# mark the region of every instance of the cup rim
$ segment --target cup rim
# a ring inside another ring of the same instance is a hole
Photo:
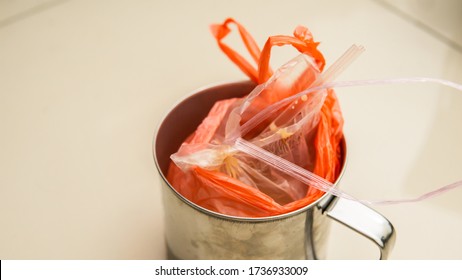
[[[187,205],[200,212],[203,214],[217,218],[230,221],[249,222],[265,222],[279,220],[289,218],[295,216],[308,210],[323,202],[329,202],[335,197],[330,193],[326,193],[316,200],[305,206],[290,212],[278,215],[261,217],[247,217],[228,215],[213,211],[196,204],[186,198],[173,187],[167,179],[162,170],[158,161],[156,153],[156,145],[159,134],[159,130],[171,112],[177,107],[191,97],[211,88],[234,84],[254,83],[249,80],[235,80],[232,81],[212,83],[198,88],[190,92],[171,106],[163,115],[163,116],[158,123],[153,135],[152,148],[153,158],[159,175],[163,181],[174,194],[178,198]],[[344,134],[341,141],[341,146],[343,157],[343,164],[340,172],[336,180],[333,184],[334,186],[338,185],[346,169],[347,161],[347,148]]]

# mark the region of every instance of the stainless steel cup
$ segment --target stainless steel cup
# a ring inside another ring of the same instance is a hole
[[[336,220],[371,240],[379,247],[381,260],[387,258],[394,244],[395,234],[393,226],[385,217],[361,203],[326,194],[315,202],[300,209],[283,215],[260,218],[246,218],[229,216],[207,210],[186,199],[172,187],[166,178],[171,154],[175,153],[181,144],[196,128],[205,117],[214,103],[219,100],[247,95],[255,86],[253,83],[247,81],[215,85],[199,89],[177,104],[165,117],[158,128],[153,144],[154,159],[162,180],[162,191],[165,216],[165,234],[169,259],[324,259],[330,219]],[[345,169],[346,145],[343,140],[343,169]]]

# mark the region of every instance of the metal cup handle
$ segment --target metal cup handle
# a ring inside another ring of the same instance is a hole
[[[387,259],[395,243],[396,234],[393,226],[386,218],[374,210],[359,202],[337,197],[330,197],[329,199],[322,202],[318,205],[323,214],[336,221],[352,229],[375,243],[379,247],[381,260]]]

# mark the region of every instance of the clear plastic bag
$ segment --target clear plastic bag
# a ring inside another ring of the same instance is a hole
[[[214,211],[229,215],[250,217],[269,216],[285,213],[307,205],[322,196],[324,192],[316,188],[310,188],[307,184],[260,160],[237,150],[234,144],[237,139],[244,139],[274,155],[312,172],[333,183],[340,171],[341,154],[338,146],[343,136],[342,131],[343,121],[339,105],[334,92],[326,89],[312,92],[264,114],[259,114],[267,108],[303,90],[323,82],[323,77],[320,70],[324,65],[324,59],[316,49],[316,45],[306,27],[297,27],[294,37],[284,36],[269,37],[259,59],[259,78],[267,79],[245,98],[226,100],[217,102],[197,130],[183,143],[178,152],[171,157],[173,161],[168,174],[168,180],[182,195],[199,205]],[[268,66],[271,46],[290,44],[303,52],[301,54],[278,69],[272,76],[268,76],[271,71]],[[253,118],[258,115],[258,122]]]
[[[333,183],[338,176],[341,166],[340,143],[343,137],[342,129],[343,120],[338,101],[332,88],[343,87],[424,82],[438,83],[462,91],[462,85],[440,79],[424,78],[408,78],[337,82],[331,82],[363,51],[362,47],[353,46],[324,73],[319,70],[324,64],[317,51],[311,48],[318,45],[311,38],[310,32],[301,32],[304,28],[298,27],[294,38],[300,41],[300,34],[307,35],[305,50],[309,49],[277,70],[269,79],[265,80],[246,97],[218,101],[197,129],[171,157],[173,161],[168,172],[168,181],[186,198],[207,209],[229,215],[247,217],[273,216],[289,212],[305,206],[316,200],[326,192],[368,204],[387,205],[420,201],[462,186],[462,180],[414,198],[372,201],[357,199],[335,188]],[[270,37],[261,53],[246,30],[232,19],[227,19],[224,24],[213,28],[220,48],[253,80],[259,82],[261,78],[266,79],[271,71],[268,66],[270,49],[274,42],[293,44],[298,41],[281,36]],[[258,71],[254,69],[241,57],[221,41],[229,30],[226,25],[230,23],[235,23],[252,57],[258,61]]]

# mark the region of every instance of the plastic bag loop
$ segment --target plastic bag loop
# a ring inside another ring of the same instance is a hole
[[[231,30],[228,26],[229,24],[233,24],[237,26],[240,35],[246,48],[253,59],[257,64],[259,60],[261,55],[261,51],[253,38],[247,30],[238,22],[231,18],[227,18],[223,24],[211,24],[210,29],[212,34],[215,38],[217,42],[219,47],[231,61],[235,64],[254,82],[258,82],[258,73],[257,68],[253,66],[243,57],[233,49],[226,44],[221,41],[228,35]]]

